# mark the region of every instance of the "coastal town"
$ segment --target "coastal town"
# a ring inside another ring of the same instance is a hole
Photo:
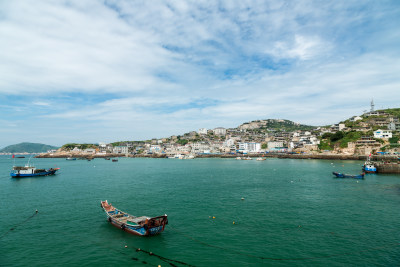
[[[364,156],[372,154],[390,154],[395,155],[400,152],[399,138],[400,134],[400,109],[389,109],[375,111],[373,102],[371,102],[371,110],[359,116],[353,116],[346,120],[333,125],[318,127],[303,125],[288,120],[276,119],[258,120],[244,123],[235,128],[228,128],[219,127],[212,129],[203,128],[180,135],[176,135],[166,138],[154,139],[143,141],[124,141],[112,143],[99,142],[98,144],[66,144],[57,150],[48,151],[37,157],[106,157],[110,156],[143,157],[162,157],[189,158],[209,156],[227,156],[269,154],[330,155],[353,156]]]

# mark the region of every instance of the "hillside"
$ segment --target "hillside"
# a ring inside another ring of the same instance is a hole
[[[288,120],[280,119],[268,119],[266,120],[258,120],[244,123],[238,127],[238,129],[243,130],[254,130],[256,129],[270,131],[284,131],[289,132],[299,130],[311,130],[317,127],[314,126],[304,125]]]
[[[23,143],[16,144],[8,146],[0,150],[0,153],[41,153],[46,152],[49,150],[57,149],[58,147],[43,144],[23,142]]]

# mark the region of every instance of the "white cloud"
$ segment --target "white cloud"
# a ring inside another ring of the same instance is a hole
[[[66,136],[76,136],[75,128],[88,140],[93,132],[103,140],[111,139],[160,137],[204,127],[234,127],[247,120],[271,118],[285,118],[309,124],[333,123],[366,109],[372,98],[386,107],[398,105],[400,79],[398,75],[400,69],[397,27],[399,8],[395,5],[366,2],[330,2],[300,1],[294,2],[242,1],[238,2],[226,1],[98,1],[93,0],[65,2],[41,1],[34,4],[26,1],[0,1],[0,98],[0,110],[14,110],[3,120],[24,122],[23,116],[28,113],[31,126],[62,121],[67,127],[53,132],[56,140],[65,140]],[[10,100],[17,100],[18,105],[9,105]],[[2,137],[11,139],[12,133]]]

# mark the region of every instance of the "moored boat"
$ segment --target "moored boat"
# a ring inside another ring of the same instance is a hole
[[[262,157],[259,157],[255,160],[260,161],[262,161],[266,160],[266,159]]]
[[[28,165],[24,166],[14,166],[10,174],[12,178],[13,177],[28,177],[41,176],[54,175],[60,168],[41,169],[37,169],[36,167]]]
[[[77,159],[72,157],[67,157],[66,160],[72,161],[70,160],[75,160]]]
[[[333,176],[334,175],[338,178],[349,178],[360,179],[364,179],[364,173],[357,175],[344,174],[344,173],[333,172]]]
[[[118,162],[118,159],[112,159],[112,162]]]
[[[363,172],[368,173],[376,173],[377,171],[377,169],[375,165],[371,161],[371,154],[367,159],[362,167]]]
[[[164,231],[165,227],[168,222],[167,215],[152,217],[143,216],[137,217],[121,211],[116,208],[112,206],[113,205],[106,200],[101,202],[101,206],[105,212],[107,216],[107,220],[113,225],[125,231],[136,235],[143,236],[155,235]]]

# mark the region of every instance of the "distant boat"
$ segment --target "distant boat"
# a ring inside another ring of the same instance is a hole
[[[68,157],[67,156],[66,160],[76,160],[76,158]]]
[[[236,160],[242,160],[242,158],[240,157],[236,157]]]
[[[105,160],[110,160],[110,158],[108,157],[106,157]]]
[[[15,158],[25,158],[25,156],[18,156]]]
[[[246,158],[242,158],[242,160],[252,160],[252,158],[248,156]]]
[[[266,160],[266,159],[262,157],[259,157],[255,160],[260,161],[262,161]]]
[[[118,159],[112,159],[112,162],[118,162]]]
[[[168,223],[167,215],[164,215],[156,217],[152,217],[143,216],[137,217],[121,211],[112,206],[106,199],[105,201],[101,201],[101,206],[105,212],[107,216],[107,220],[113,225],[125,231],[136,235],[143,236],[155,235],[164,231],[165,227]]]
[[[333,172],[333,176],[334,175],[338,178],[349,178],[360,179],[364,179],[364,173],[357,175],[344,174],[344,173]]]
[[[27,165],[23,167],[21,166],[14,166],[10,174],[12,178],[13,177],[17,178],[20,177],[26,177],[41,176],[54,175],[59,168],[41,169],[37,169],[36,167],[28,165]]]

